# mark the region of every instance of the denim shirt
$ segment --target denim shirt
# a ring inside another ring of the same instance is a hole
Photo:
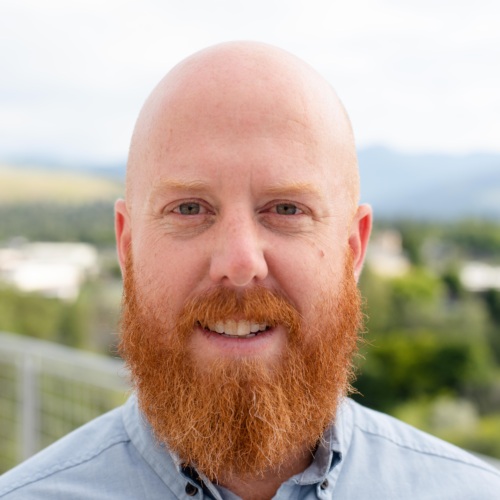
[[[335,424],[328,428],[310,466],[281,485],[274,498],[278,500],[319,499],[387,500],[396,499],[435,499],[500,500],[500,472],[457,448],[432,437],[388,416],[368,409],[347,399],[340,405]],[[191,499],[237,500],[237,496],[226,489],[212,483],[192,467],[186,467],[165,445],[158,443],[138,407],[136,399],[133,395],[125,405],[106,414],[85,425],[0,477],[0,499],[5,500],[58,500]]]

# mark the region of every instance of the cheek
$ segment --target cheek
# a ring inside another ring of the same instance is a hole
[[[306,317],[315,309],[315,305],[324,298],[325,293],[333,294],[337,293],[343,275],[345,250],[337,246],[333,247],[312,242],[301,246],[284,246],[279,250],[275,247],[273,252],[268,255],[268,263],[272,274],[280,287],[292,301],[301,313]]]
[[[202,281],[204,265],[202,254],[190,245],[182,244],[174,244],[164,238],[159,238],[143,232],[134,242],[133,249],[134,273],[138,287],[143,295],[153,304],[160,305],[167,299],[172,308],[179,309]]]

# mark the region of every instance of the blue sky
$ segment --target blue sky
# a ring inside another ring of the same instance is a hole
[[[278,45],[300,56],[319,70],[337,90],[351,115],[359,146],[383,145],[407,152],[424,151],[460,154],[475,151],[500,152],[500,2],[496,0],[418,0],[370,0],[255,0],[251,2],[231,0],[186,0],[182,1],[128,0],[1,0],[0,8],[0,161],[14,157],[43,156],[70,163],[92,162],[105,163],[121,161],[126,157],[130,136],[136,116],[146,96],[166,71],[182,58],[205,46],[231,39],[254,39]]]

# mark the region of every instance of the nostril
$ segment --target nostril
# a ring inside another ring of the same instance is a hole
[[[233,285],[241,287],[245,286],[256,280],[261,280],[265,278],[267,274],[267,265],[264,257],[261,252],[256,251],[251,253],[249,252],[245,255],[240,255],[228,268],[226,277]]]
[[[246,286],[255,280],[259,281],[265,279],[268,273],[268,267],[263,252],[259,249],[251,249],[247,248],[239,252],[233,252],[228,248],[212,257],[210,272],[211,279],[215,282],[224,282],[233,286],[242,287]]]

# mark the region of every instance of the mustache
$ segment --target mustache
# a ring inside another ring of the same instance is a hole
[[[235,319],[267,324],[270,326],[283,325],[290,331],[294,331],[299,328],[302,320],[301,315],[289,299],[280,293],[261,286],[241,291],[237,291],[223,287],[218,287],[196,296],[187,301],[179,317],[178,326],[182,329],[192,329],[195,324],[207,325],[220,321]]]

